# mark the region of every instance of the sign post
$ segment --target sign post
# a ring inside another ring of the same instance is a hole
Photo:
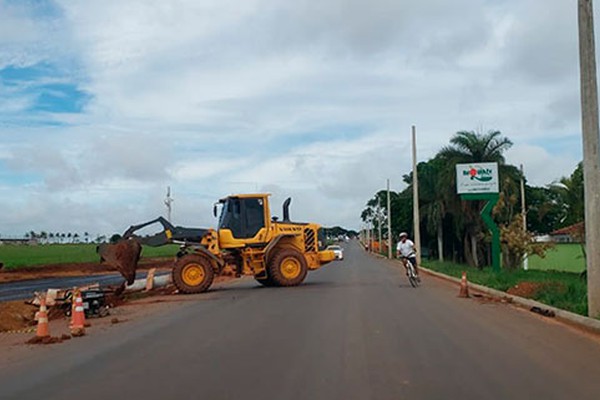
[[[456,164],[456,176],[457,192],[461,197],[462,200],[471,201],[482,200],[487,202],[481,211],[482,218],[492,234],[492,267],[496,272],[500,272],[500,231],[493,219],[491,213],[499,198],[499,188],[498,167],[498,163],[474,163],[470,164]]]

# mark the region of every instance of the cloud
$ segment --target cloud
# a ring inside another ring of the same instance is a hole
[[[575,4],[568,2],[556,1],[544,2],[543,6],[537,1],[528,0],[517,3],[511,3],[511,14],[513,18],[513,23],[506,39],[505,48],[510,50],[507,54],[506,64],[507,72],[511,74],[520,74],[522,79],[527,82],[536,82],[540,84],[547,84],[570,78],[577,73],[577,59],[578,55],[577,38],[577,8]]]
[[[550,152],[540,145],[522,144],[516,144],[509,151],[506,157],[506,161],[514,165],[523,165],[526,178],[529,185],[543,186],[547,185],[559,179],[564,176],[569,176],[581,160],[576,153],[566,153],[560,150],[554,153]],[[571,139],[571,143],[577,140]]]
[[[543,185],[567,173],[580,160],[576,14],[576,6],[568,2],[461,0],[391,1],[332,0],[327,2],[258,0],[179,0],[166,2],[61,0],[54,2],[0,2],[0,179],[0,205],[11,211],[11,218],[1,229],[18,233],[32,229],[74,229],[112,233],[165,212],[163,201],[167,185],[173,189],[175,220],[183,225],[209,226],[215,223],[210,211],[214,200],[231,193],[263,190],[272,192],[275,212],[288,195],[294,197],[292,217],[356,228],[363,204],[391,178],[394,190],[402,189],[402,176],[410,171],[410,125],[417,124],[420,161],[434,155],[457,130],[499,129],[516,144],[506,157],[514,163],[524,163],[530,182]],[[35,110],[43,93],[53,95],[50,109]],[[15,80],[15,71],[31,73]]]

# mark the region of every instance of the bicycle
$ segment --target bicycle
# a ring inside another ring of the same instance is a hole
[[[410,260],[406,257],[402,257],[402,260],[407,270],[407,275],[410,283],[413,288],[415,288],[419,286],[420,280],[417,274],[414,266]]]

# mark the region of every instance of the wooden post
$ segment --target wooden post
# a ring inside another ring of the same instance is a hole
[[[378,227],[378,254],[382,254],[382,247],[383,249],[382,242],[382,236],[381,221],[382,223],[381,212],[380,199],[378,199],[377,215]]]
[[[420,228],[419,202],[418,183],[417,165],[416,146],[416,128],[413,124],[412,129],[412,155],[413,177],[413,216],[414,236],[414,240],[416,252],[417,264],[421,266],[421,251]]]
[[[390,186],[390,181],[391,180],[387,179],[387,211],[388,233],[388,258],[391,259],[393,258],[392,241],[391,217],[391,209]]]
[[[600,317],[600,169],[598,105],[595,48],[592,0],[578,0],[580,73],[583,149],[583,166],[585,191],[584,195],[585,213],[585,233],[588,300],[588,315],[592,317]]]
[[[527,232],[527,228],[526,207],[525,195],[524,174],[523,166],[521,163],[520,167],[521,177],[520,183],[521,199],[521,206],[522,218],[523,228],[524,232]],[[524,254],[523,261],[523,269],[528,271],[528,254]]]

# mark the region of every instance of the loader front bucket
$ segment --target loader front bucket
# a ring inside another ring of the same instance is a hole
[[[136,269],[141,255],[142,247],[136,240],[126,239],[113,244],[100,244],[97,248],[97,252],[101,258],[101,263],[104,263],[118,270],[125,279],[130,286],[134,282],[136,275]]]

